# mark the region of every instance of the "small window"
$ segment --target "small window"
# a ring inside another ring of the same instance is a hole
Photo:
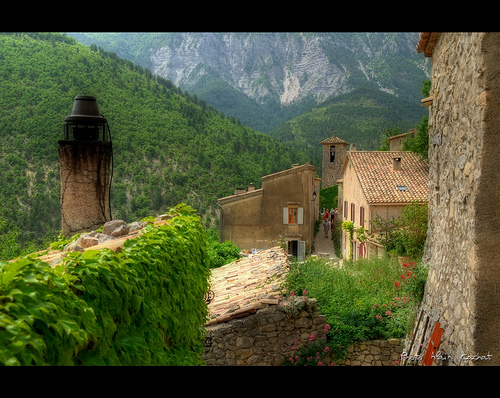
[[[406,191],[408,190],[407,186],[402,185],[398,185],[397,188],[398,190],[402,191]]]
[[[331,145],[333,146],[330,146],[330,162],[334,162],[335,160],[335,146]]]
[[[348,202],[346,201],[344,201],[344,219],[346,219],[347,221],[348,215]]]
[[[303,219],[304,215],[303,208],[301,207],[284,207],[283,210],[283,224],[303,224]]]
[[[364,228],[364,207],[362,206],[360,206],[360,226]]]
[[[354,222],[355,222],[355,204],[353,203],[351,203],[351,221]]]

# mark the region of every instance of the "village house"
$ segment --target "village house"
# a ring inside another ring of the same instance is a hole
[[[389,144],[389,150],[392,151],[398,151],[403,150],[403,145],[405,141],[409,138],[414,138],[418,130],[414,129],[410,129],[408,132],[390,137],[387,140]]]
[[[295,165],[290,169],[261,177],[262,186],[258,190],[251,184],[247,191],[241,190],[236,191],[234,195],[218,199],[218,204],[220,208],[220,241],[232,240],[240,249],[265,249],[285,243],[288,253],[302,259],[306,252],[310,253],[314,237],[314,222],[319,219],[319,191],[321,178],[315,177],[316,167],[307,163],[303,165]]]
[[[424,203],[428,201],[429,190],[428,185],[428,165],[425,160],[421,160],[417,154],[406,151],[358,151],[351,149],[346,155],[341,172],[343,178],[339,180],[339,199],[342,221],[352,221],[355,230],[362,226],[366,232],[365,236],[369,239],[363,242],[358,235],[354,232],[352,246],[352,256],[354,260],[372,255],[382,255],[383,246],[374,238],[367,237],[372,228],[372,222],[378,216],[384,219],[396,218],[401,214],[402,208],[414,201]],[[341,252],[344,259],[348,259],[350,255],[349,231],[343,230],[341,238]]]

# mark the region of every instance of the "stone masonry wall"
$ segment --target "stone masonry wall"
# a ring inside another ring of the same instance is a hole
[[[204,359],[207,365],[230,366],[277,366],[282,365],[285,359],[293,352],[292,347],[295,341],[307,342],[311,334],[321,334],[326,324],[326,317],[319,314],[319,308],[315,299],[305,299],[298,297],[293,307],[299,309],[296,317],[289,316],[291,307],[287,302],[283,305],[271,305],[245,317],[218,324],[207,326]]]
[[[404,349],[404,339],[390,339],[388,340],[375,340],[353,344],[348,347],[348,354],[345,359],[340,362],[338,366],[396,366],[401,360],[401,355]]]
[[[475,32],[441,32],[432,55],[431,94],[434,98],[429,111],[429,221],[424,260],[428,261],[429,273],[421,309],[420,323],[416,325],[413,347],[405,347],[411,356],[423,343],[424,352],[437,321],[444,330],[439,347],[440,356],[443,360],[433,362],[438,365],[478,364],[464,359],[471,355],[487,355],[490,350],[496,361],[500,360],[498,342],[498,262],[496,245],[498,232],[498,169],[500,165],[498,154],[498,123],[488,124],[489,114],[498,115],[498,93],[494,91],[498,84],[498,46],[500,35]],[[485,39],[489,36],[493,45],[489,48]],[[490,62],[487,57],[495,57]]]

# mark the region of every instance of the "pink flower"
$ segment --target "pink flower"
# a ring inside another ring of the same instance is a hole
[[[324,352],[328,352],[329,351],[329,347],[327,345],[324,349]]]
[[[384,313],[387,315],[392,315],[391,311],[388,310]]]
[[[290,291],[290,296],[294,296],[294,292],[292,291]]]
[[[289,360],[292,364],[294,361],[294,359],[290,357]]]
[[[307,294],[306,290],[303,290],[303,296],[306,296]]]
[[[310,341],[314,340],[315,336],[314,334],[310,336],[309,339]]]

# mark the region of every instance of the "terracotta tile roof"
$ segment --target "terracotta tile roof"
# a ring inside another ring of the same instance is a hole
[[[288,258],[283,249],[279,247],[260,251],[250,257],[245,257],[211,271],[210,285],[214,295],[213,301],[208,304],[209,318],[207,326],[246,316],[257,311],[258,309],[278,304],[281,297],[281,284],[289,269]]]
[[[366,198],[369,204],[386,203],[411,203],[412,201],[423,202],[427,202],[429,191],[428,180],[429,166],[426,160],[421,160],[417,154],[406,151],[349,151],[347,155],[343,166],[342,173],[344,172],[348,161],[352,162],[354,169]],[[393,170],[393,158],[401,157],[401,170]],[[400,190],[397,186],[406,187],[406,190]]]
[[[417,46],[417,52],[420,53],[424,52],[425,57],[431,57],[436,43],[439,37],[440,32],[421,32]]]
[[[320,142],[320,144],[324,145],[327,144],[348,144],[347,142],[335,136],[333,136],[331,137],[326,139]]]

